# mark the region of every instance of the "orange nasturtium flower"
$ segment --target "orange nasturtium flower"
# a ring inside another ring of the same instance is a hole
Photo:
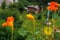
[[[50,5],[46,8],[51,11],[55,11],[59,9],[58,8],[59,4],[58,3],[53,1],[54,2],[50,2]]]
[[[12,27],[12,30],[14,30],[13,24],[14,22],[14,17],[11,16],[7,18],[6,22],[2,24],[3,27],[8,26]]]
[[[26,15],[29,20],[34,20],[34,16],[30,13]]]

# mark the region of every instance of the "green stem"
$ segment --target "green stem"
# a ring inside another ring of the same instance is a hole
[[[47,19],[48,22],[49,18],[50,10],[48,10]]]
[[[11,33],[11,40],[13,40],[13,30]]]
[[[49,35],[46,35],[46,40],[50,40],[49,37]]]
[[[35,33],[36,29],[35,24],[36,26],[35,20],[33,20],[34,30],[33,34],[34,33]],[[35,34],[33,35],[35,36]]]
[[[12,26],[11,36],[11,40],[13,40],[13,35],[14,27]]]

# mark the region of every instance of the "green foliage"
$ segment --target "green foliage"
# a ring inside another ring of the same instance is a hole
[[[37,19],[41,19],[41,15],[38,15]]]
[[[26,40],[35,40],[35,38],[30,35],[29,35]]]
[[[7,40],[7,39],[11,39],[11,30],[12,32],[11,27],[7,26],[4,28],[2,28],[2,25],[5,21],[6,23],[6,18],[10,16],[13,16],[14,18],[14,28],[20,28],[22,25],[23,21],[21,20],[20,19],[20,14],[19,9],[18,11],[15,7],[12,11],[10,8],[6,9],[1,9],[0,7],[0,29],[1,33],[0,34],[0,38],[4,37],[2,38],[4,39],[5,38]],[[8,29],[9,29],[9,30],[8,31]]]
[[[2,9],[5,9],[6,8],[6,4],[5,0],[4,0],[2,4]]]
[[[12,30],[11,30],[11,27],[7,26],[3,28],[2,25],[4,22],[6,22],[6,19],[7,17],[12,16],[14,17],[14,32],[13,33],[14,40],[47,40],[48,39],[48,37],[46,37],[46,35],[44,34],[43,29],[48,25],[44,25],[42,22],[44,22],[46,20],[46,17],[47,17],[47,10],[46,10],[46,7],[45,10],[41,14],[32,14],[34,16],[35,20],[36,23],[33,22],[33,21],[27,19],[26,14],[27,12],[24,12],[24,7],[27,6],[31,4],[32,5],[38,4],[38,5],[46,5],[47,3],[50,2],[51,0],[46,0],[45,2],[44,0],[19,0],[19,2],[18,3],[14,3],[9,5],[7,8],[5,8],[5,2],[3,2],[3,4],[2,4],[2,8],[0,8],[0,40],[1,40],[2,37],[2,40],[6,39],[5,40],[11,40],[11,32]],[[50,17],[54,18],[56,20],[57,20],[56,23],[54,24],[55,25],[59,27],[60,26],[60,16],[58,16],[57,12],[56,14],[53,14],[53,12],[50,13]],[[59,37],[60,34],[58,33],[56,33],[54,37]],[[36,28],[34,33],[34,26]],[[52,34],[51,37],[52,37]],[[50,37],[49,37],[50,40]],[[52,27],[52,25],[51,26]],[[57,34],[59,34],[57,35]],[[45,6],[44,6],[45,7]],[[39,20],[38,20],[39,19]],[[56,40],[57,40],[57,39]]]
[[[23,36],[27,35],[27,31],[28,33],[27,29],[23,28],[20,28],[19,33],[19,34]]]
[[[59,40],[60,39],[60,35],[57,31],[54,35],[55,36],[54,40]]]

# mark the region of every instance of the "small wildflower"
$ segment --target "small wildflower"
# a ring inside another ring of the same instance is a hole
[[[44,33],[47,35],[51,35],[52,31],[52,28],[50,27],[45,27],[44,29]]]
[[[34,17],[31,13],[26,15],[29,20],[34,20]]]

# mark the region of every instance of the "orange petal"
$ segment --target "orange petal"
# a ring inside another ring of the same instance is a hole
[[[7,25],[11,27],[12,27],[13,23],[11,22],[7,22]]]
[[[11,16],[7,18],[7,21],[10,22],[14,22],[14,17]]]
[[[3,27],[8,25],[6,24],[8,23],[3,23],[2,25]]]

